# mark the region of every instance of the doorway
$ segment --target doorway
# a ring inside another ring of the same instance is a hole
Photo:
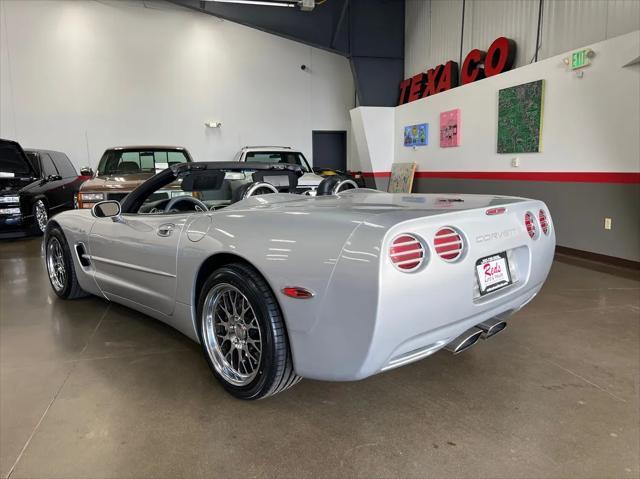
[[[325,168],[346,171],[347,167],[347,148],[346,131],[312,131],[313,164],[314,168]]]

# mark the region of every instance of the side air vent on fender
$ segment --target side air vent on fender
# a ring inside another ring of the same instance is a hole
[[[87,267],[91,265],[91,260],[90,262],[89,256],[86,252],[85,247],[83,243],[78,243],[75,247],[80,264],[84,267]]]

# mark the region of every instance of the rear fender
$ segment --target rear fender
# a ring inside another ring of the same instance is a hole
[[[288,332],[310,330],[317,321],[330,279],[338,257],[346,241],[357,226],[352,221],[325,211],[320,219],[316,214],[290,215],[279,212],[235,210],[226,214],[222,212],[210,215],[211,225],[204,225],[201,217],[186,225],[180,241],[177,274],[177,287],[176,302],[191,306],[192,320],[195,325],[196,283],[200,269],[211,256],[222,253],[237,256],[254,267],[265,279],[276,296],[284,315]],[[296,299],[283,295],[282,289],[289,286],[298,286],[312,291],[314,295],[309,299]],[[191,231],[196,229],[208,231],[203,237],[196,238]]]
[[[345,243],[339,255],[314,325],[309,331],[290,331],[292,347],[296,358],[296,373],[304,377],[339,380],[358,377],[362,364],[362,360],[367,357],[376,325],[375,321],[379,290],[378,275],[382,241],[388,228],[372,222],[363,221]]]

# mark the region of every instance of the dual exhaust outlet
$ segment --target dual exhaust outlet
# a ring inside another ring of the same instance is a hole
[[[444,349],[454,354],[458,354],[466,350],[475,344],[480,339],[488,339],[506,328],[507,323],[501,319],[496,317],[487,320],[469,329],[446,345]]]

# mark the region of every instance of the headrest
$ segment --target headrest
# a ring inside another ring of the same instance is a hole
[[[347,190],[359,188],[358,187],[357,183],[352,179],[334,175],[326,178],[319,184],[316,192],[316,196],[332,195],[341,193]]]
[[[321,196],[332,195],[334,187],[339,183],[340,179],[336,176],[331,176],[322,180],[318,186],[316,192],[316,196]]]

